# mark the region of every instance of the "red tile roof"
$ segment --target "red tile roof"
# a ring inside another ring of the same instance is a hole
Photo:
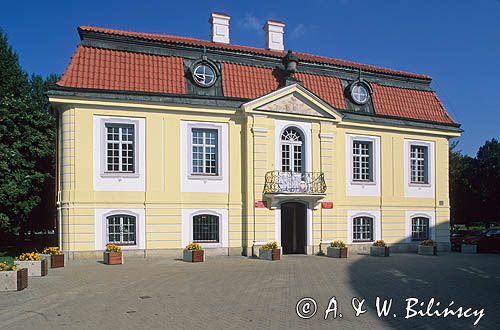
[[[116,50],[109,50],[79,45],[58,85],[63,87],[128,91],[174,94],[186,94],[186,84],[184,76],[184,66],[182,57],[154,55]],[[374,111],[377,115],[398,117],[449,124],[455,124],[433,91],[416,90],[384,86],[372,82]],[[254,99],[276,90],[278,86],[278,80],[272,69],[238,64],[222,63],[222,82],[223,92],[226,97],[231,97],[247,99]],[[346,105],[342,87],[339,78],[298,72],[296,76],[306,88],[337,109],[346,110]]]
[[[135,32],[88,26],[80,26],[78,30],[82,31],[95,32],[113,35],[116,35],[149,40],[180,44],[199,46],[205,46],[214,49],[221,49],[237,51],[281,58],[287,53],[283,51],[268,50],[261,48],[228,44],[219,43],[193,38],[159,34]],[[298,52],[295,52],[300,61],[315,63],[328,64],[356,69],[360,69],[371,72],[382,73],[428,80],[432,79],[430,76],[403,71],[390,69],[364,64],[338,59],[321,56]]]
[[[94,89],[137,91],[163,93],[173,93],[182,94],[186,93],[182,58],[161,56],[130,52],[100,49],[79,45],[61,79],[57,84],[61,86],[68,87]]]
[[[433,91],[427,91],[407,89],[378,85],[374,83],[372,84],[373,92],[373,105],[377,114],[398,117],[451,124],[455,123],[451,117],[449,116],[441,102]]]
[[[254,99],[269,93],[277,89],[279,84],[277,79],[273,74],[273,70],[268,68],[262,68],[236,64],[222,63],[223,86],[224,96]],[[296,77],[303,82],[304,87],[313,92],[329,104],[338,109],[345,109],[345,104],[340,81],[337,77],[322,76],[304,73],[297,73]]]

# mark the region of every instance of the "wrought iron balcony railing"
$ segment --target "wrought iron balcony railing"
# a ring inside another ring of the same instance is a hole
[[[264,193],[270,194],[283,193],[312,194],[325,194],[326,190],[326,185],[323,172],[308,172],[302,173],[278,171],[268,171],[265,176],[265,180]]]

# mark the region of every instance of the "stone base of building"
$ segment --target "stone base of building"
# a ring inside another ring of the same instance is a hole
[[[418,253],[418,243],[397,243],[395,244],[387,244],[390,248],[391,253]],[[354,254],[370,254],[370,249],[371,243],[367,244],[352,244],[348,245],[349,253]],[[451,243],[437,243],[437,252],[451,252]],[[327,249],[330,244],[328,243],[322,243],[321,248],[322,252],[326,254]],[[319,254],[320,250],[319,246],[314,246],[314,254]]]
[[[183,248],[177,248],[175,249],[152,249],[122,250],[124,259],[128,257],[137,258],[145,258],[160,257],[170,259],[183,259]],[[63,251],[68,261],[69,260],[102,260],[103,255],[103,251]],[[234,247],[230,248],[204,248],[206,256],[210,257],[213,256],[242,256],[243,252],[241,247]]]

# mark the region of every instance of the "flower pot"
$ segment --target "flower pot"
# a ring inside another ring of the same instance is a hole
[[[104,251],[103,255],[104,257],[104,263],[108,265],[118,265],[123,264],[123,255],[121,251],[119,252],[112,252]]]
[[[281,253],[281,249],[275,249],[269,250],[259,249],[259,259],[273,261],[280,260]]]
[[[434,246],[429,246],[419,245],[418,248],[418,254],[421,255],[428,255],[433,256],[437,255],[437,246],[433,245]]]
[[[15,263],[18,268],[23,268],[27,269],[28,273],[28,276],[35,277],[39,277],[46,276],[48,273],[48,263],[46,259],[41,259],[43,260],[35,261],[22,261],[16,260]]]
[[[50,267],[53,268],[60,268],[65,266],[65,258],[64,254],[53,254],[55,255],[51,255],[51,260]]]
[[[342,248],[334,247],[329,246],[327,249],[327,255],[328,257],[341,258],[347,258],[348,252],[348,251],[347,247]]]
[[[0,271],[0,291],[20,291],[24,289],[28,286],[28,268],[23,268],[15,271]]]
[[[468,254],[477,254],[477,245],[467,244],[461,244],[461,253]]]
[[[184,249],[183,252],[183,260],[187,262],[203,262],[205,261],[205,257],[204,250],[190,250]]]
[[[49,254],[39,254],[39,255],[41,259],[45,259],[47,261],[48,267],[49,268],[51,268],[51,255]]]
[[[384,247],[383,245],[382,247],[378,246],[370,246],[370,254],[371,256],[386,257],[390,256],[390,248],[386,246]]]

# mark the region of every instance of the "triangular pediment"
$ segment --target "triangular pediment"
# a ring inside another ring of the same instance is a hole
[[[328,120],[341,121],[342,115],[327,103],[301,85],[295,84],[277,90],[247,103],[243,105],[244,111],[261,112],[273,112],[279,114],[298,116],[316,117]]]
[[[298,93],[296,92],[284,96],[276,100],[263,105],[257,108],[256,110],[260,110],[276,112],[292,114],[296,114],[319,117],[330,117],[332,116],[314,104]]]

